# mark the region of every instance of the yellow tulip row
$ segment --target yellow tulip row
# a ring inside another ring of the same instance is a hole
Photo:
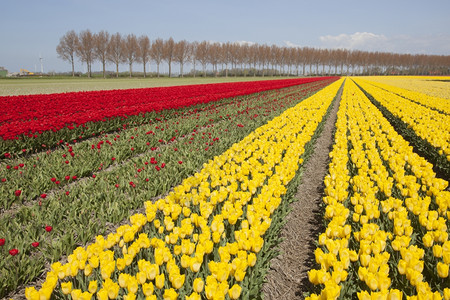
[[[311,270],[308,275],[312,284],[325,284],[320,295],[312,294],[309,299],[336,299],[340,294],[342,287],[339,283],[359,286],[357,296],[361,299],[401,299],[404,291],[390,287],[393,280],[402,280],[406,279],[419,297],[432,297],[431,287],[422,276],[425,250],[411,242],[411,236],[426,231],[423,240],[424,247],[431,247],[433,242],[437,243],[432,250],[439,255],[426,263],[434,265],[437,281],[448,276],[450,245],[446,224],[450,215],[450,193],[445,190],[449,182],[435,178],[430,164],[414,153],[408,145],[354,83],[348,79],[345,85],[338,117],[334,148],[331,154],[330,173],[325,179],[325,219],[331,219],[325,232],[319,236],[319,244],[326,247],[326,254],[319,247],[316,251],[316,260],[321,266],[321,270]],[[420,220],[421,228],[413,228],[409,217],[408,210]],[[390,265],[395,265],[404,278],[390,278]],[[446,288],[442,292],[446,300],[450,298],[450,289]],[[432,210],[429,205],[432,199],[438,205],[438,210]],[[358,277],[349,279],[347,275],[352,268]],[[350,237],[359,243],[353,245],[348,246]],[[348,157],[350,157],[351,170],[347,169]],[[443,297],[438,291],[434,296],[438,299]],[[347,140],[351,149],[348,151]],[[348,279],[354,281],[343,283]],[[340,193],[335,191],[341,189]]]
[[[445,100],[450,100],[450,90],[448,87],[448,82],[450,79],[450,77],[438,76],[433,77],[427,76],[372,76],[368,77],[362,77],[371,81],[401,88],[401,89],[411,91],[423,96],[423,94]]]
[[[354,80],[383,106],[413,129],[417,135],[426,140],[433,146],[439,149],[439,154],[447,156],[447,160],[450,161],[450,109],[448,114],[438,112],[438,111],[431,109],[395,94],[392,88],[388,91],[363,80]],[[442,101],[450,102],[447,99]]]
[[[400,96],[427,107],[435,109],[450,115],[450,99],[441,98],[429,95],[422,92],[413,91],[390,85],[376,82],[366,79],[373,85]]]
[[[130,217],[130,225],[124,225],[106,237],[98,236],[96,242],[84,248],[78,248],[69,256],[66,264],[54,263],[41,289],[30,287],[25,290],[27,299],[48,299],[52,294],[69,295],[74,299],[89,299],[94,295],[99,299],[114,299],[118,297],[133,299],[144,296],[148,299],[162,298],[167,299],[236,299],[249,292],[242,289],[242,283],[257,261],[258,254],[264,246],[264,234],[270,228],[273,214],[281,202],[281,198],[286,191],[286,186],[295,175],[303,161],[302,156],[306,144],[310,141],[343,81],[339,80],[251,133],[240,142],[233,145],[230,149],[206,163],[198,173],[186,179],[163,199],[145,202],[145,214],[137,214]]]

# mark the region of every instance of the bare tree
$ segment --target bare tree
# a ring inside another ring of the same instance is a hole
[[[143,65],[144,79],[146,76],[146,65],[150,60],[150,54],[151,50],[150,41],[148,37],[148,36],[143,35],[138,38],[139,52],[140,57],[139,59],[140,61]]]
[[[195,79],[196,75],[196,70],[197,54],[196,55],[198,46],[199,43],[197,41],[193,41],[195,42],[190,43],[190,56],[193,67],[193,76]]]
[[[265,67],[268,66],[269,62],[270,54],[270,48],[268,45],[264,44],[265,45],[259,46],[259,65],[261,66],[262,72],[262,77],[266,76],[265,75]]]
[[[166,41],[164,42],[163,53],[163,58],[166,62],[167,61],[169,69],[169,79],[171,76],[171,68],[172,62],[174,58],[175,43],[172,37],[171,37]]]
[[[221,45],[222,50],[222,63],[225,64],[225,77],[228,77],[228,64],[232,63],[231,62],[231,49],[232,45],[230,42],[226,42]]]
[[[247,73],[244,67],[248,62],[249,58],[249,45],[247,44],[241,44],[240,46],[239,44],[238,57],[238,62],[241,66],[241,73],[243,73],[244,77],[248,74]]]
[[[115,64],[116,68],[116,77],[119,77],[119,64],[123,62],[124,62],[124,58],[123,39],[120,33],[115,33],[117,34],[112,35],[108,44],[107,60]]]
[[[189,60],[190,51],[190,47],[189,43],[185,40],[183,40],[176,43],[174,49],[174,59],[176,62],[180,64],[180,76],[183,77],[183,67],[186,61]]]
[[[202,64],[203,72],[203,76],[206,77],[206,66],[208,62],[208,54],[209,48],[210,46],[208,42],[204,41],[202,41],[197,45],[196,54],[196,59]]]
[[[217,67],[219,63],[221,60],[221,53],[220,49],[221,49],[220,43],[216,42],[216,43],[209,44],[208,50],[207,53],[207,58],[208,62],[212,65],[213,69],[214,76],[217,77],[218,72],[218,68]]]
[[[95,57],[94,46],[95,48],[94,36],[90,30],[83,30],[79,35],[79,41],[76,53],[80,58],[81,61],[86,63],[88,77],[91,77],[92,73],[91,67],[93,61]]]
[[[254,78],[256,76],[257,64],[259,59],[258,59],[261,54],[260,55],[259,50],[260,48],[258,44],[254,44],[249,47],[249,57],[248,55],[249,60],[249,64],[252,66],[253,74]]]
[[[94,40],[95,44],[94,51],[96,59],[102,63],[103,78],[107,77],[106,76],[105,73],[107,58],[109,39],[110,41],[110,34],[103,30],[98,33],[94,35]]]
[[[230,57],[231,67],[234,72],[234,77],[238,76],[237,75],[237,65],[239,61],[240,46],[239,44],[235,42],[236,43],[231,44],[230,51]]]
[[[160,76],[159,67],[163,59],[164,45],[164,41],[160,38],[158,38],[152,43],[151,48],[151,56],[157,65],[157,77],[159,78]]]
[[[137,39],[135,35],[133,34],[128,34],[123,43],[124,51],[124,55],[125,59],[129,66],[129,73],[130,79],[132,76],[132,67],[133,63],[139,61],[140,54],[139,53],[139,47]]]
[[[72,74],[73,78],[75,76],[74,69],[74,61],[79,42],[78,36],[75,32],[74,30],[69,30],[64,36],[60,38],[60,42],[57,46],[56,51],[58,55],[58,57],[71,63],[72,67]]]

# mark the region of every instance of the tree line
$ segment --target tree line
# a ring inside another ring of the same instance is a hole
[[[61,37],[56,49],[59,58],[71,63],[72,69],[72,76],[75,76],[75,60],[77,59],[86,64],[88,77],[92,77],[92,63],[99,62],[102,66],[103,77],[106,77],[106,67],[108,63],[115,65],[115,74],[119,77],[119,64],[127,64],[129,69],[129,77],[133,72],[133,65],[142,64],[144,77],[148,74],[146,67],[151,62],[156,65],[156,76],[160,77],[160,65],[165,62],[168,67],[168,76],[172,77],[172,64],[179,64],[179,76],[183,77],[185,64],[190,64],[193,77],[197,74],[196,67],[200,67],[202,76],[207,76],[207,70],[216,76],[243,75],[263,76],[290,75],[300,76],[313,75],[373,75],[392,74],[425,75],[444,75],[450,73],[450,56],[417,54],[402,54],[386,52],[371,52],[358,50],[338,49],[327,49],[308,47],[292,47],[251,43],[225,42],[225,43],[202,41],[189,42],[185,40],[175,42],[172,37],[166,40],[159,38],[152,41],[145,35],[137,37],[133,34],[123,35],[119,33],[111,34],[106,31],[96,33],[86,30],[77,33],[71,30]]]

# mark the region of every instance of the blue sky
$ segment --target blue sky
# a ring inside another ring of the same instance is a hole
[[[132,0],[126,1],[110,0],[4,0],[0,2],[0,65],[12,72],[25,68],[31,71],[40,70],[39,55],[44,58],[44,71],[69,71],[71,67],[68,63],[57,58],[56,50],[60,37],[70,30],[81,31],[88,28],[93,32],[105,30],[111,33],[119,32],[123,34],[148,35],[151,40],[160,37],[164,39],[171,37],[175,40],[233,42],[243,41],[260,43],[275,44],[281,46],[301,46],[356,49],[371,51],[385,51],[401,53],[450,55],[450,0],[394,0],[360,1],[342,0],[338,1],[250,0],[158,0]],[[76,65],[76,70],[83,71],[83,66],[79,61]],[[99,71],[101,67],[94,65],[92,70]],[[126,70],[126,66],[122,66],[120,70]]]

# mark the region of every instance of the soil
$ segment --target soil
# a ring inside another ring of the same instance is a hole
[[[291,203],[291,211],[287,217],[286,224],[281,233],[283,240],[279,245],[280,255],[272,260],[262,291],[264,299],[275,299],[279,300],[286,299],[304,299],[304,293],[310,291],[313,285],[309,282],[307,273],[314,265],[314,252],[318,236],[323,230],[320,209],[324,189],[323,180],[328,171],[329,156],[333,143],[333,136],[341,94],[341,89],[329,116],[324,125],[323,132],[317,140],[312,154],[306,164],[302,179],[295,197],[297,201]]]

